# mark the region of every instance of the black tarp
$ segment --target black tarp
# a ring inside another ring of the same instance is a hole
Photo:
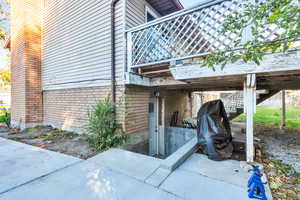
[[[231,130],[230,125],[224,106],[223,102],[220,100],[214,100],[216,101],[211,101],[204,104],[200,109],[198,113],[197,120],[197,125],[198,129],[197,134],[199,144],[204,153],[207,154],[209,159],[216,160],[223,160],[231,157],[233,151],[232,138]]]

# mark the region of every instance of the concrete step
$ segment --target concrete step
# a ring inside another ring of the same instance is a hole
[[[122,173],[131,177],[133,177],[144,182],[152,173],[158,169],[161,164],[162,160],[152,157],[119,149],[111,149],[107,151],[87,160],[89,162],[97,163],[101,165],[105,166],[116,171],[118,171]]]

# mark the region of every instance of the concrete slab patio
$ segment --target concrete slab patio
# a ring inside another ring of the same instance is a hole
[[[160,190],[128,176],[94,162],[84,162],[72,167],[61,170],[55,173],[9,192],[4,194],[0,198],[2,200],[31,200],[35,199],[48,200],[152,200],[156,199],[167,200],[174,200],[181,199],[176,197],[176,196]]]
[[[112,149],[82,162],[78,159],[18,143],[4,140],[0,140],[1,144],[0,153],[0,174],[1,186],[0,200],[30,200],[34,199],[51,200],[94,200],[98,199],[103,200],[197,200],[201,199],[218,200],[236,199],[241,200],[247,199],[247,193],[246,182],[250,175],[247,171],[240,168],[238,161],[232,161],[216,162],[208,160],[205,155],[194,154],[173,172],[169,171],[161,167],[162,160],[118,149]],[[25,161],[19,161],[22,156],[26,157]],[[32,177],[26,177],[26,173],[32,174]],[[3,160],[2,155],[7,155]],[[14,184],[5,185],[11,182]],[[22,155],[18,152],[22,150]],[[1,188],[5,186],[6,190]]]
[[[30,182],[41,177],[54,172],[58,170],[75,164],[82,161],[80,159],[54,152],[32,146],[6,139],[0,138],[0,195],[19,186]]]

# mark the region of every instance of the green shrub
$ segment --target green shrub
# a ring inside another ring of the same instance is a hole
[[[10,125],[11,119],[11,114],[9,110],[4,108],[2,108],[1,111],[0,119],[0,123],[5,123],[8,128],[10,128],[10,127],[11,123]]]
[[[122,126],[117,122],[116,115],[114,114],[116,107],[109,98],[104,99],[106,100],[101,100],[97,102],[95,106],[93,106],[91,110],[88,111],[88,122],[85,128],[88,133],[87,140],[92,148],[98,151],[104,150],[113,147],[124,144],[126,140],[125,135],[122,130]]]

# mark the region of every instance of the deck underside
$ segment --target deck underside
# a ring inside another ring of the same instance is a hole
[[[163,66],[169,68],[169,71],[158,68],[157,73],[154,71],[140,74],[142,78],[133,79],[128,82],[128,84],[149,86],[150,87],[158,87],[162,89],[168,89],[172,90],[179,89],[194,91],[243,90],[243,82],[248,74],[256,74],[257,80],[257,89],[267,89],[271,90],[290,89],[300,89],[300,50],[295,50],[287,53],[279,53],[267,55],[259,66],[252,64],[245,63],[227,64],[223,70],[218,65],[215,70],[205,67],[201,67],[201,63],[196,63],[172,66]],[[139,70],[141,71],[147,69],[147,68]]]
[[[233,76],[215,77],[194,79],[190,80],[179,81],[171,80],[171,77],[157,78],[151,81],[153,87],[158,87],[160,88],[173,90],[177,89],[181,89],[195,91],[214,91],[237,90],[243,90],[243,82],[245,79],[245,75],[235,75]],[[291,71],[282,73],[269,73],[257,74],[257,89],[267,89],[272,90],[277,89],[281,90],[282,89],[300,89],[300,70],[295,71]]]

